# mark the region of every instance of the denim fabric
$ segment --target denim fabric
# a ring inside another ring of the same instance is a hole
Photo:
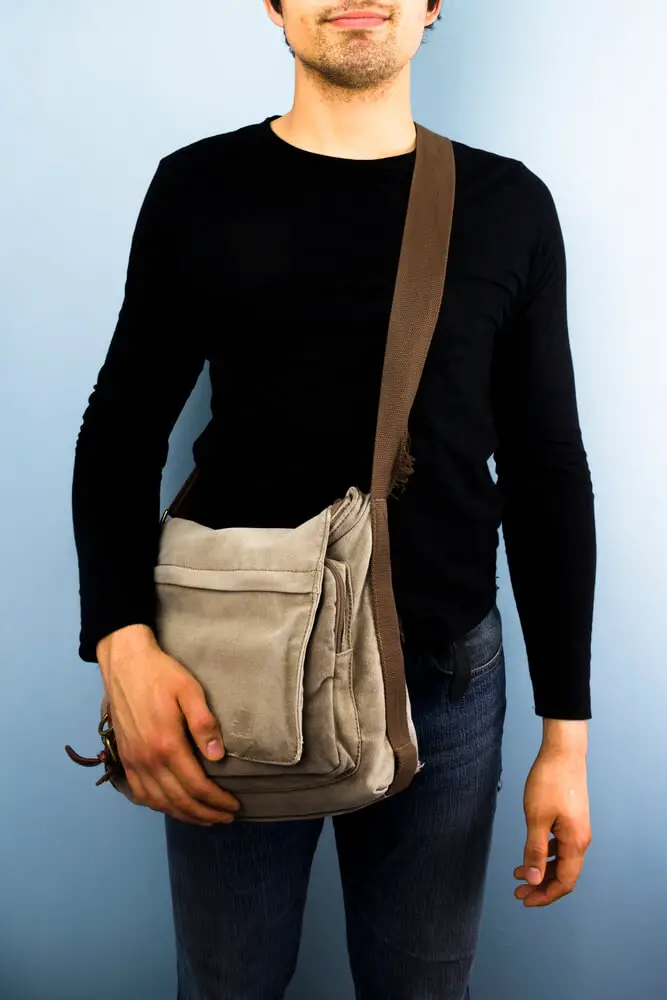
[[[469,976],[477,940],[501,769],[501,746],[505,714],[505,664],[500,613],[495,605],[483,621],[441,656],[405,651],[406,673],[423,766],[407,791],[362,810],[333,819],[344,896],[349,957],[358,1000],[469,1000]],[[178,1000],[282,1000],[295,969],[311,865],[323,820],[270,823],[241,823],[203,828],[164,816],[177,950]],[[464,677],[463,690],[450,693],[456,675]]]

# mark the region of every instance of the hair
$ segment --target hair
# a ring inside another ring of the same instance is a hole
[[[270,0],[271,5],[278,14],[282,14],[282,7],[281,0]],[[428,0],[427,7],[428,13],[434,10],[439,0]],[[425,30],[432,30],[436,27],[434,22],[426,27]],[[436,20],[440,20],[442,16],[440,12]]]

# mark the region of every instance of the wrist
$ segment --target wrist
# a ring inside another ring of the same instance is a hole
[[[103,672],[121,663],[126,662],[144,654],[148,651],[155,648],[157,641],[153,630],[145,624],[132,624],[113,631],[99,640],[96,646],[96,654],[99,665]]]
[[[588,720],[568,720],[543,718],[543,731],[542,744],[543,748],[554,751],[586,754],[588,741]]]

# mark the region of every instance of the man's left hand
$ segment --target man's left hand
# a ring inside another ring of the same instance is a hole
[[[587,725],[585,721],[545,720],[543,744],[526,781],[524,796],[524,810],[527,827],[527,837],[524,850],[524,863],[514,870],[514,877],[528,883],[517,887],[513,895],[527,906],[545,906],[572,892],[581,873],[585,853],[592,840],[586,768],[586,749]]]

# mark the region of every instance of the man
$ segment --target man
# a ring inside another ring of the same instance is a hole
[[[410,60],[439,15],[440,0],[330,3],[320,0],[263,0],[295,57],[296,91],[290,112],[193,143],[162,158],[138,216],[118,324],[82,423],[75,463],[72,504],[81,578],[81,658],[99,664],[111,701],[119,750],[136,799],[165,815],[181,999],[274,1000],[283,996],[295,967],[310,867],[323,822],[234,823],[237,802],[204,775],[188,742],[188,731],[206,757],[219,759],[224,741],[197,681],[156,641],[153,570],[157,552],[160,481],[172,428],[207,359],[211,363],[212,419],[192,449],[200,472],[187,516],[209,525],[297,526],[332,502],[353,483],[368,491],[385,341],[415,153],[415,130],[410,107]],[[404,495],[390,507],[394,588],[406,639],[406,671],[424,766],[406,792],[334,821],[345,903],[350,959],[358,996],[368,1000],[467,997],[500,776],[505,700],[505,663],[496,593],[496,551],[501,520],[543,738],[525,788],[526,838],[515,896],[527,906],[545,906],[574,889],[591,836],[586,777],[590,645],[596,553],[592,486],[579,424],[567,325],[564,244],[553,200],[546,185],[522,162],[454,141],[457,188],[443,305],[409,424],[415,468]],[[494,454],[497,483],[487,468]]]

